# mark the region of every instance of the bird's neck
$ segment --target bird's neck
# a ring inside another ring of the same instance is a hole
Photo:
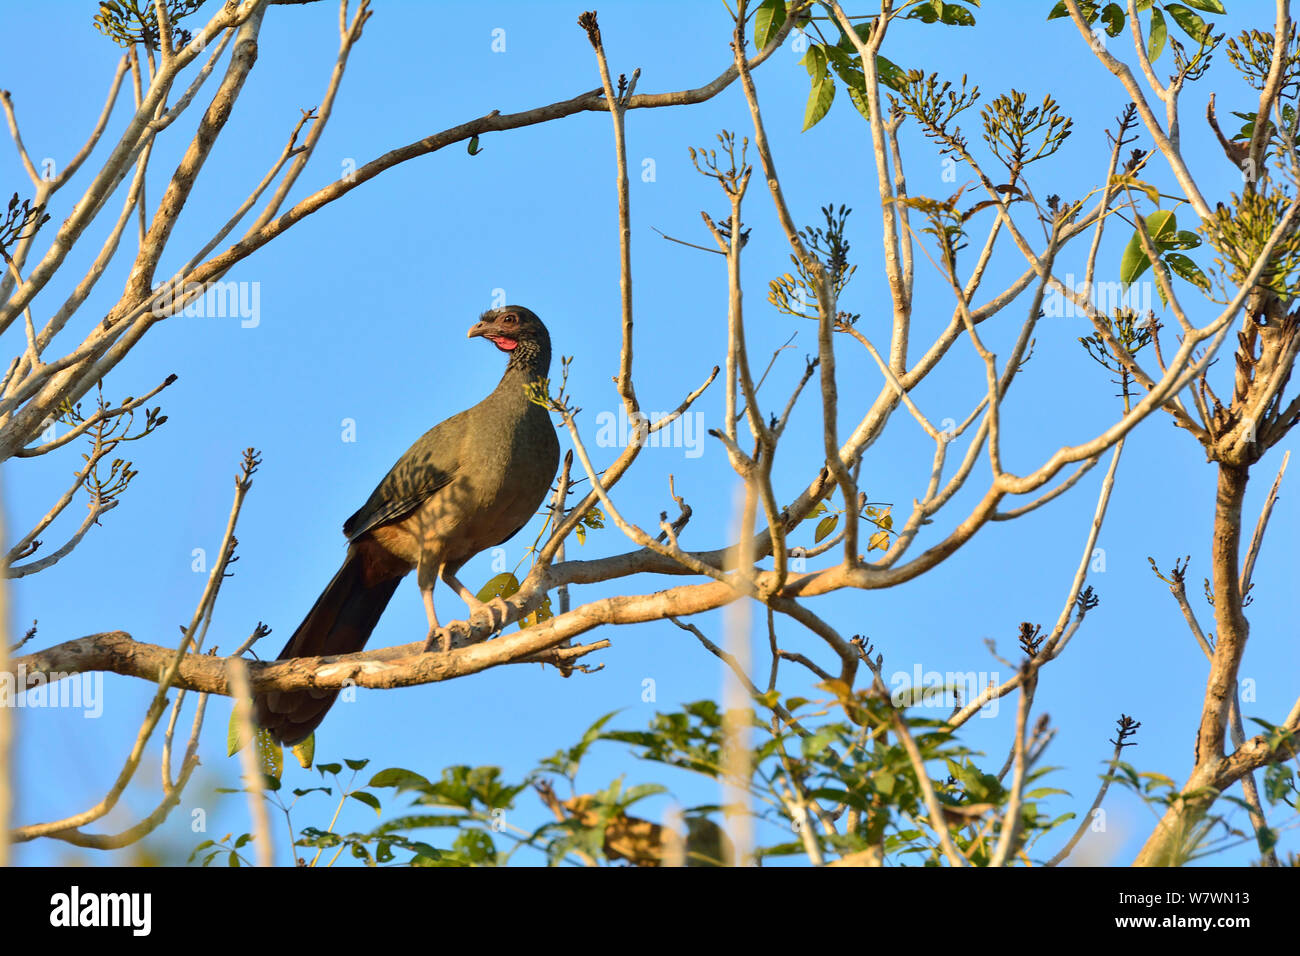
[[[518,346],[510,354],[510,358],[505,371],[496,391],[512,396],[524,396],[524,385],[544,379],[548,376],[551,354],[549,343],[526,340],[520,340]]]

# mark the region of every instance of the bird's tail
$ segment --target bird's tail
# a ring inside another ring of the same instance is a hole
[[[363,577],[363,556],[351,548],[345,561],[286,644],[278,659],[345,654],[362,650],[400,581],[398,576],[367,587]],[[282,743],[292,745],[305,740],[322,721],[338,694],[337,690],[312,690],[267,693],[255,696],[256,722]]]

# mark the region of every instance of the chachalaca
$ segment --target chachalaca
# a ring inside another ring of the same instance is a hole
[[[362,650],[402,577],[415,568],[432,634],[439,627],[432,592],[439,576],[459,594],[475,614],[489,613],[494,627],[504,623],[504,603],[499,598],[485,606],[455,575],[474,555],[509,540],[529,521],[545,498],[558,467],[559,444],[547,410],[529,399],[527,386],[547,376],[551,358],[549,332],[534,313],[517,305],[484,312],[467,336],[487,338],[510,357],[497,389],[476,405],[436,425],[415,442],[386,475],[363,506],[342,526],[349,543],[345,561],[279,655],[279,659],[352,653]],[[309,737],[337,697],[337,690],[311,690],[267,693],[255,697],[256,721],[282,743],[295,744]]]

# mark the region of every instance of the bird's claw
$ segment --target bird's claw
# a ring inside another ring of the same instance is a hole
[[[450,629],[431,627],[427,636],[424,648],[425,653],[437,650],[445,653],[451,650],[452,639]]]
[[[504,628],[509,616],[509,607],[502,597],[498,595],[488,602],[480,604],[474,611],[472,615],[472,620],[477,618],[481,615],[486,615],[488,623],[493,634]]]

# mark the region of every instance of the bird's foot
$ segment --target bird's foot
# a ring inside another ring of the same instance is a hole
[[[504,628],[509,616],[509,607],[503,598],[498,595],[488,602],[479,604],[473,610],[471,616],[471,623],[475,623],[482,617],[486,617],[486,622],[490,627],[492,634]]]
[[[446,653],[452,649],[452,638],[451,631],[446,628],[431,627],[427,636],[424,648],[425,653],[436,650]]]

